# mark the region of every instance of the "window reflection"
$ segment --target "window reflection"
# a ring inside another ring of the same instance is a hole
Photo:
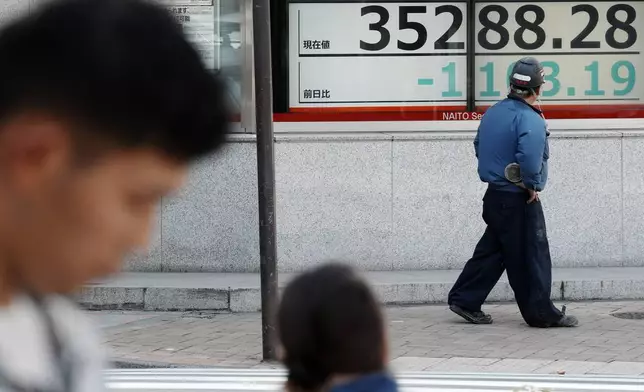
[[[242,22],[241,1],[237,0],[219,0],[220,5],[216,46],[218,50],[216,55],[217,61],[217,68],[220,69],[228,82],[230,91],[233,99],[235,103],[235,107],[239,109],[241,105],[241,97],[242,91],[241,87],[242,71]]]
[[[161,4],[165,5],[183,28],[186,36],[198,51],[207,68],[213,70],[220,70],[224,76],[229,86],[230,96],[233,102],[233,106],[239,111],[241,99],[241,59],[242,41],[241,26],[242,22],[241,1],[231,0],[158,0]]]

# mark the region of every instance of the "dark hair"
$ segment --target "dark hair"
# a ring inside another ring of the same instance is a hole
[[[358,277],[350,267],[336,263],[329,263],[300,275],[287,286],[283,294],[278,314],[278,331],[284,353],[283,361],[289,372],[288,380],[291,385],[303,390],[316,390],[323,386],[332,374],[364,374],[382,371],[385,367],[385,328],[379,304],[366,283]]]
[[[539,94],[541,87],[545,82],[544,68],[540,62],[535,57],[524,57],[514,63],[509,79],[511,92],[521,97],[526,98]]]
[[[510,92],[515,95],[525,99],[540,94],[541,90],[541,86],[533,88],[525,88],[513,85],[510,85]]]
[[[180,161],[192,160],[212,151],[223,143],[228,117],[224,82],[206,69],[197,52],[186,40],[180,27],[165,9],[143,0],[61,0],[48,3],[35,12],[8,25],[0,34],[0,73],[3,77],[0,90],[0,122],[21,111],[40,110],[77,122],[79,137],[91,140],[102,140],[121,148],[152,147]]]

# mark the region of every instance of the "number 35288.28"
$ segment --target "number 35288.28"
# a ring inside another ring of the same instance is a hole
[[[546,42],[546,13],[543,7],[533,4],[527,4],[520,7],[512,15],[518,27],[511,31],[509,27],[510,13],[503,5],[491,4],[480,9],[477,16],[480,27],[477,33],[477,43],[485,50],[502,50],[509,44],[511,37],[518,48],[525,50],[537,50],[543,47]],[[637,42],[637,29],[633,26],[637,16],[635,8],[628,4],[621,3],[610,6],[605,14],[600,16],[600,12],[592,4],[577,4],[571,6],[571,16],[587,14],[587,25],[570,40],[570,49],[599,49],[603,43],[587,39],[596,29],[601,18],[605,17],[609,25],[604,34],[604,42],[611,48],[621,50],[631,48]],[[417,36],[416,40],[411,42],[397,40],[397,48],[406,51],[413,51],[421,49],[428,43],[428,32],[426,26],[419,22],[411,20],[414,15],[427,14],[427,6],[416,5],[414,6],[400,6],[398,10],[399,19],[397,30],[414,30]],[[463,10],[454,5],[441,5],[435,8],[435,16],[451,13],[452,23],[446,30],[433,44],[433,50],[464,50],[465,42],[451,40],[456,35],[464,38],[465,30]],[[387,8],[377,5],[370,5],[361,8],[361,16],[376,14],[379,18],[374,22],[369,24],[369,30],[379,32],[380,38],[377,42],[360,41],[360,48],[369,51],[377,51],[385,49],[391,42],[390,14]],[[618,37],[617,31],[623,32]]]

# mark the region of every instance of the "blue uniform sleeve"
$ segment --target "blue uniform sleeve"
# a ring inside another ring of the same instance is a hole
[[[478,153],[479,137],[478,130],[474,140],[474,145],[475,155],[477,159],[478,157]]]
[[[541,182],[541,174],[543,161],[543,157],[546,144],[546,138],[545,123],[543,119],[537,116],[529,115],[524,115],[519,118],[517,125],[517,132],[518,142],[516,156],[516,160],[520,167],[523,181],[528,189],[535,189]]]

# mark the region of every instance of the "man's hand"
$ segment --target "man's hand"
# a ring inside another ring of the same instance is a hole
[[[539,200],[538,192],[534,190],[528,190],[530,196],[527,202],[527,204],[530,204],[536,201],[540,201]]]

